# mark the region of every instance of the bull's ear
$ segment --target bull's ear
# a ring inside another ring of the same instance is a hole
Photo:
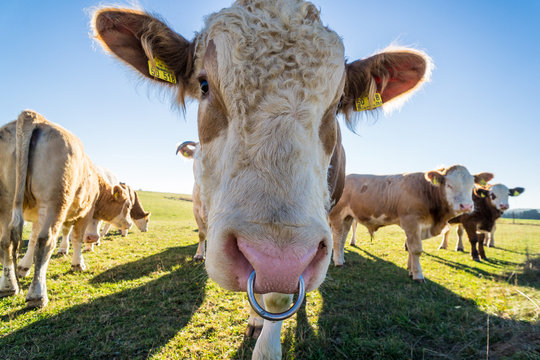
[[[517,187],[515,188],[509,189],[509,196],[518,196],[526,190],[522,187]]]
[[[435,186],[439,186],[445,182],[445,178],[444,175],[437,171],[429,171],[425,173],[425,178]]]
[[[478,187],[475,187],[473,191],[474,195],[478,196],[476,197],[484,198],[488,197],[490,195],[490,191],[486,189]]]
[[[340,109],[350,121],[353,111],[371,110],[382,105],[386,112],[400,106],[417,90],[430,79],[433,63],[428,55],[420,51],[404,48],[389,48],[383,52],[365,59],[355,61],[346,65],[346,81]]]
[[[474,177],[474,183],[475,183],[482,186],[486,185],[487,183],[488,182],[493,179],[494,175],[494,174],[486,172],[482,172],[484,173],[475,174]]]
[[[115,200],[118,200],[123,190],[121,186],[120,185],[116,185],[113,187],[112,194]]]
[[[100,8],[93,14],[92,25],[96,39],[104,48],[129,65],[146,77],[161,83],[173,86],[178,86],[179,100],[184,105],[184,94],[195,96],[190,88],[193,76],[194,44],[172,30],[163,22],[144,12],[132,9],[110,8]]]
[[[192,159],[194,155],[196,149],[197,143],[192,141],[187,141],[182,143],[177,146],[176,154],[180,153],[185,157],[189,159]]]
[[[144,217],[147,221],[150,217],[151,215],[151,212],[146,212]]]

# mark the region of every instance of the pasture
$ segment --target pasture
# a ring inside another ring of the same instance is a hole
[[[407,254],[404,249],[404,234],[396,225],[380,229],[372,243],[365,228],[358,226],[357,247],[346,246],[345,267],[337,268],[331,265],[325,282],[319,290],[308,294],[306,305],[292,318],[285,321],[282,333],[283,355],[286,359],[479,359],[539,359],[540,353],[540,221],[515,221],[504,219],[497,224],[496,249],[487,248],[488,262],[473,262],[469,254],[437,249],[440,239],[434,238],[423,242],[425,252],[420,259],[427,281],[424,285],[411,282],[406,271]],[[249,313],[249,305],[245,295],[224,290],[206,276],[203,264],[191,262],[199,240],[188,196],[147,192],[139,192],[143,205],[152,215],[147,234],[132,230],[127,238],[114,235],[106,237],[96,252],[84,255],[89,270],[83,274],[70,271],[70,257],[52,256],[48,272],[49,306],[39,310],[26,310],[24,297],[30,283],[30,277],[21,280],[23,292],[15,297],[0,299],[0,359],[153,358],[158,359],[249,359],[255,342],[243,336]],[[456,237],[452,230],[449,249],[453,249]],[[25,240],[29,234],[29,227],[25,226]]]

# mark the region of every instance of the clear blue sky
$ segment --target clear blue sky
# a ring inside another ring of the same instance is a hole
[[[403,45],[414,45],[431,55],[436,65],[431,82],[397,113],[362,123],[357,129],[359,136],[343,128],[347,160],[347,172],[382,174],[429,170],[443,165],[464,164],[473,172],[491,171],[495,173],[495,182],[526,187],[526,193],[510,201],[511,207],[540,207],[540,29],[540,1],[441,1],[437,0],[383,1],[328,1],[313,1],[321,8],[323,22],[343,36],[347,57],[351,60],[365,57],[395,41]],[[193,181],[191,162],[174,155],[177,142],[197,139],[196,122],[196,102],[189,106],[185,117],[171,105],[169,96],[148,86],[128,69],[99,49],[89,36],[89,8],[104,3],[99,1],[3,0],[0,15],[1,71],[0,124],[13,120],[22,109],[34,109],[79,136],[94,162],[113,170],[119,178],[137,189],[190,193]],[[149,11],[160,14],[175,30],[189,39],[202,25],[203,16],[228,5],[229,1],[202,1],[142,0],[138,3]]]

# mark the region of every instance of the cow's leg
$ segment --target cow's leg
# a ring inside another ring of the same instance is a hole
[[[487,260],[487,257],[485,253],[484,246],[485,237],[485,233],[480,233],[482,234],[478,234],[478,252],[481,259],[486,260]]]
[[[487,235],[486,238],[487,246],[494,248],[495,246],[494,234],[496,229],[496,225],[494,224],[492,229],[490,233],[486,234]]]
[[[31,284],[26,298],[27,306],[31,308],[42,307],[46,306],[48,303],[46,280],[46,273],[49,261],[55,246],[55,241],[61,226],[65,217],[66,210],[62,209],[59,211],[51,207],[44,206],[39,208],[38,212],[39,216],[39,229],[34,257],[35,269],[33,280]]]
[[[101,238],[102,237],[106,236],[108,232],[111,227],[111,224],[106,222],[105,221],[103,228],[100,233]]]
[[[444,249],[446,250],[448,245],[448,241],[450,230],[450,225],[447,225],[442,231],[442,232],[441,236],[442,240],[438,248],[438,250]]]
[[[352,246],[356,246],[356,236],[355,238],[357,227],[357,222],[355,219],[352,223],[352,234],[350,244]]]
[[[0,221],[3,221],[0,225],[0,262],[2,265],[2,275],[0,278],[0,298],[17,294],[19,291],[19,285],[16,277],[15,266],[18,244],[14,244],[11,238],[8,224],[11,218],[6,214],[1,214]]]
[[[420,227],[413,219],[406,222],[402,227],[405,231],[407,239],[406,240],[408,251],[408,264],[409,276],[412,276],[412,280],[419,282],[424,283],[425,281],[419,259],[423,251],[422,243],[420,235]]]
[[[344,250],[346,239],[353,220],[352,216],[339,221],[335,221],[335,222],[331,224],[332,228],[333,246],[333,258],[335,266],[342,266],[344,263]]]
[[[473,260],[476,261],[480,261],[479,256],[479,254],[477,250],[478,236],[476,230],[476,224],[468,224],[464,226],[464,228],[468,236],[471,247],[471,255]]]
[[[245,331],[245,335],[252,338],[257,339],[261,332],[263,325],[263,320],[251,307],[250,315],[248,320],[248,324]],[[256,301],[260,304],[264,303],[263,302],[263,296],[259,294],[255,294]]]
[[[195,255],[193,258],[194,261],[203,261],[205,258],[205,241],[207,236],[207,232],[206,225],[204,224],[199,224],[198,229],[199,242],[197,250]]]
[[[62,255],[68,254],[69,250],[70,235],[71,233],[72,227],[70,226],[63,226],[62,229],[62,240],[59,246],[57,254],[64,254]]]
[[[74,225],[71,238],[72,238],[73,254],[71,267],[72,271],[76,272],[85,271],[86,267],[82,253],[82,249],[83,239],[85,232],[86,225],[83,219]],[[87,245],[93,245],[91,244],[84,244]]]
[[[32,229],[26,253],[19,263],[17,267],[17,276],[21,278],[26,277],[29,273],[34,260],[34,255],[37,242],[38,228],[38,223],[33,221],[32,225]]]
[[[463,239],[464,229],[462,224],[459,224],[457,230],[457,240],[456,244],[455,251],[459,251],[464,252],[464,247],[462,237]]]
[[[263,359],[273,359],[277,360],[281,359],[282,352],[281,349],[281,330],[283,321],[273,321],[263,320],[263,327],[260,335],[258,338],[253,352],[252,359],[256,360]],[[263,296],[265,307],[266,310],[274,313],[280,313],[286,311],[290,307],[293,297],[291,294],[268,293]]]

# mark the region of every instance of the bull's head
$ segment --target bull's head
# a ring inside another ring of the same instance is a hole
[[[242,0],[206,18],[205,26],[191,42],[176,33],[160,20],[142,11],[116,8],[104,8],[96,11],[93,20],[95,35],[104,48],[152,81],[168,86],[177,93],[177,101],[183,105],[186,97],[199,100],[198,123],[200,146],[197,156],[200,163],[196,175],[208,215],[208,245],[206,266],[210,277],[227,289],[245,292],[248,275],[256,269],[255,290],[260,293],[274,292],[291,293],[296,291],[300,275],[304,278],[308,291],[317,288],[324,279],[330,259],[331,235],[327,220],[331,195],[328,184],[329,165],[339,140],[339,127],[335,116],[342,112],[350,126],[358,105],[372,110],[378,100],[386,106],[399,103],[426,82],[431,70],[431,60],[421,52],[410,49],[391,49],[368,58],[349,63],[345,61],[343,43],[337,34],[322,24],[316,6],[299,0],[255,1]]]

